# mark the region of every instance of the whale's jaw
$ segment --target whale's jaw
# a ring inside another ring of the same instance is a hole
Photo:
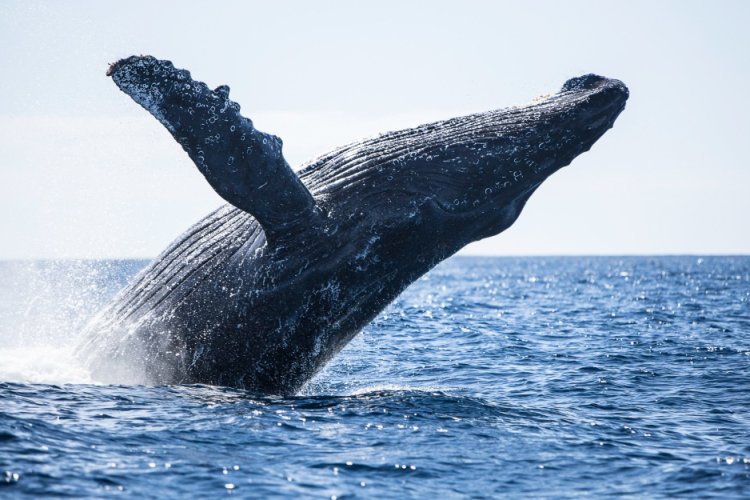
[[[337,226],[360,226],[353,231],[365,231],[369,227],[390,223],[395,226],[424,208],[443,215],[435,218],[435,223],[453,226],[450,232],[456,239],[458,248],[472,241],[497,234],[514,222],[528,198],[543,181],[591,147],[612,125],[624,108],[629,92],[621,81],[593,75],[586,75],[566,81],[560,91],[527,105],[474,114],[389,133],[344,147],[323,157],[301,172],[301,179]]]

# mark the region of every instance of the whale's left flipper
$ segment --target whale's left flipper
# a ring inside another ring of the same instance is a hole
[[[187,153],[217,193],[231,204],[253,215],[262,226],[268,240],[272,243],[300,224],[313,228],[320,215],[312,196],[282,156],[282,142],[278,137],[258,131],[249,119],[240,115],[240,106],[229,99],[229,87],[221,86],[212,91],[205,83],[192,80],[189,71],[174,68],[171,62],[158,60],[150,56],[133,56],[112,64],[107,73],[121,89],[162,123]]]

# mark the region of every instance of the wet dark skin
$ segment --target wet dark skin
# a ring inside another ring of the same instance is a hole
[[[170,63],[143,55],[118,61],[107,71],[119,88],[159,120],[188,154],[215,191],[229,203],[190,228],[146,268],[88,326],[78,352],[100,381],[127,383],[201,383],[239,387],[267,394],[294,394],[408,285],[468,243],[503,232],[516,220],[529,197],[544,180],[589,148],[607,131],[624,108],[629,92],[622,82],[591,74],[568,80],[559,92],[529,105],[465,116],[387,134],[344,146],[310,162],[296,174],[283,159],[281,139],[257,130],[230,99],[227,85],[213,90]]]

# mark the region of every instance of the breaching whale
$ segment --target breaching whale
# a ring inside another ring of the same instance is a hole
[[[211,89],[171,63],[147,56],[133,56],[111,65],[108,72],[118,87],[160,121],[183,148],[213,188],[227,203],[191,227],[140,273],[87,325],[77,352],[101,382],[162,384],[199,383],[237,387],[268,394],[293,394],[413,281],[469,243],[504,231],[515,221],[532,193],[546,178],[588,149],[609,129],[624,107],[629,94],[623,82],[591,74],[567,80],[560,91],[526,106],[475,114],[390,133],[341,147],[308,163],[297,175],[283,158],[281,139],[254,129],[252,121],[240,115],[240,106],[229,99],[229,86]]]

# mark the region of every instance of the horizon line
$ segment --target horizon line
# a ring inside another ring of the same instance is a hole
[[[494,254],[456,254],[445,260],[456,258],[484,258],[493,259],[516,258],[642,258],[646,257],[653,258],[673,258],[684,257],[709,258],[750,257],[750,253],[663,253],[649,254],[645,253],[607,254],[590,254],[583,253],[579,254]],[[133,262],[146,261],[152,261],[159,256],[145,257],[109,257],[62,257],[20,258],[12,257],[8,258],[0,257],[0,263],[58,262],[72,262],[109,261],[129,261]]]

